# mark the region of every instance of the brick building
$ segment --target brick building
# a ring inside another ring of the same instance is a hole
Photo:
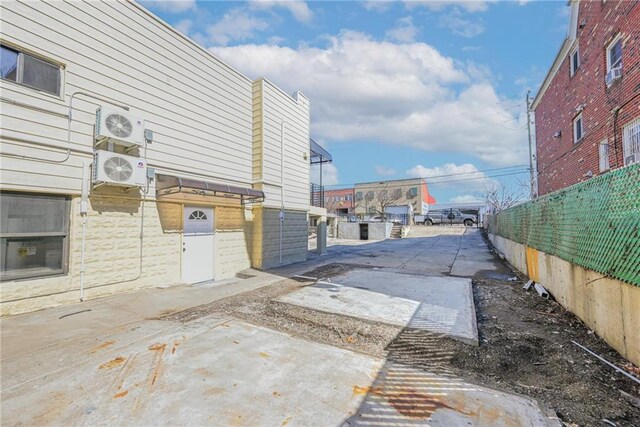
[[[326,190],[324,193],[325,199],[325,203],[324,205],[328,213],[343,215],[352,214],[354,207],[354,188],[347,188],[349,189]]]
[[[640,2],[607,0],[597,1],[571,0],[568,6],[571,12],[568,33],[532,105],[535,114],[537,183],[539,196],[560,189],[640,160]]]

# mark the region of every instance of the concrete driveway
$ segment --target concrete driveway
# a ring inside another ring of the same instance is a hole
[[[2,388],[1,395],[2,425],[244,425],[248,426],[431,425],[550,425],[554,422],[531,399],[511,395],[466,382],[446,370],[446,357],[438,342],[444,334],[465,336],[472,315],[458,318],[458,312],[473,313],[469,278],[479,270],[496,270],[502,267],[494,262],[477,231],[453,227],[440,233],[419,229],[407,239],[361,244],[333,245],[326,256],[267,272],[252,272],[252,278],[210,286],[185,286],[163,289],[153,289],[2,319]],[[283,287],[287,277],[333,263],[362,266],[340,277],[325,278],[331,286],[303,287],[266,302],[279,309],[296,307],[297,313],[285,330],[233,315],[256,311],[255,301],[236,312],[225,310],[225,303],[231,296],[242,305],[243,295]],[[376,323],[396,330],[396,336],[384,351],[386,356],[350,348],[348,339],[334,342],[297,331],[312,317],[317,330],[331,330],[337,324],[320,325],[322,317],[304,315],[325,312],[334,322],[349,324],[366,333]],[[200,315],[189,319],[168,315],[196,310]],[[295,292],[313,291],[303,305]],[[382,309],[392,299],[397,310]],[[456,305],[442,295],[457,295]],[[462,285],[459,292],[455,286],[443,293],[454,281]]]

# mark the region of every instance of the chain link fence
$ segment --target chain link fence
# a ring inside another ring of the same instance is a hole
[[[628,166],[508,209],[490,217],[488,223],[489,232],[560,258],[583,267],[640,287],[640,163]]]

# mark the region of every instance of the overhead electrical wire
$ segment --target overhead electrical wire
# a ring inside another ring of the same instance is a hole
[[[431,185],[454,182],[462,181],[479,180],[497,177],[515,175],[529,172],[529,168],[528,165],[518,165],[514,166],[480,170],[471,172],[465,172],[433,176],[416,177],[412,179],[423,179],[428,180],[426,184]],[[447,180],[438,180],[438,178],[442,178],[465,175],[496,171],[505,171],[509,169],[519,169],[522,168],[521,170],[515,170],[499,174],[479,176],[480,177],[471,177],[459,179]],[[349,188],[355,186],[355,183],[351,184],[344,184],[326,185],[325,188],[330,187],[344,187]],[[385,182],[384,180],[379,182]],[[370,183],[376,182],[374,181]]]

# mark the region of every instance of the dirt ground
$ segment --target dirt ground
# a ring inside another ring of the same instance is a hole
[[[477,348],[459,345],[451,362],[461,374],[473,381],[534,397],[553,409],[567,425],[607,425],[640,426],[640,387],[570,342],[576,341],[618,366],[628,364],[619,354],[593,333],[578,319],[555,302],[542,299],[533,290],[527,293],[522,290],[522,282],[508,282],[481,278],[473,283],[481,345]]]
[[[572,344],[573,340],[589,348],[618,366],[625,366],[626,361],[585,326],[580,320],[553,301],[541,298],[533,291],[525,292],[522,288],[523,276],[514,281],[477,277],[473,279],[480,343],[480,347],[475,347],[425,331],[398,327],[299,307],[275,301],[280,296],[315,283],[309,280],[286,279],[270,286],[212,303],[191,308],[162,318],[186,322],[215,313],[224,313],[257,325],[268,327],[310,340],[397,361],[414,367],[451,372],[470,382],[533,397],[546,407],[552,409],[567,426],[640,426],[640,387]],[[355,268],[369,268],[366,266],[335,263],[307,272],[305,276],[331,278]],[[439,356],[435,364],[433,356],[434,340],[438,340]]]
[[[520,276],[517,282],[482,278],[474,278],[474,293],[481,346],[473,347],[457,344],[451,363],[460,375],[472,381],[504,390],[512,391],[535,398],[556,412],[565,425],[596,426],[640,426],[640,386],[574,345],[571,341],[575,341],[618,366],[632,370],[637,369],[623,358],[576,317],[555,301],[543,299],[533,290],[526,292],[522,289],[526,279]]]

